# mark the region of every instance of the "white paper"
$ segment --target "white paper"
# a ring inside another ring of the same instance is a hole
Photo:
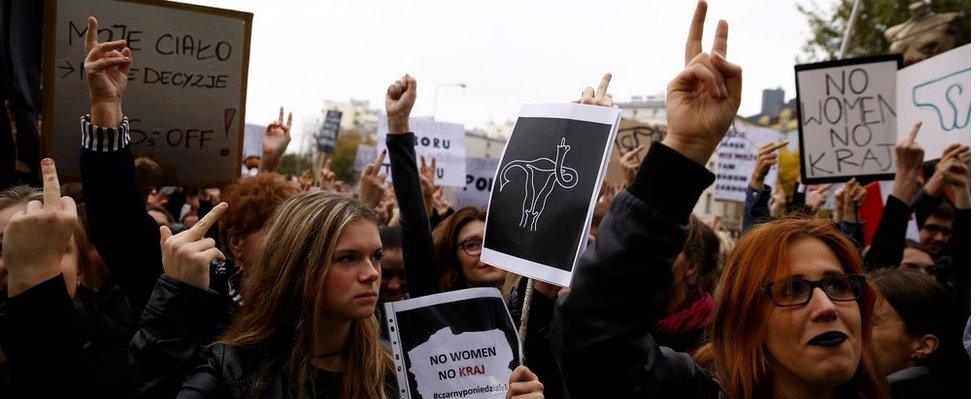
[[[744,125],[740,125],[730,129],[716,150],[716,158],[713,171],[716,175],[714,196],[715,200],[721,200],[741,202],[745,202],[745,193],[755,167],[755,163],[759,148],[766,144],[782,141],[784,136],[781,132],[773,129]],[[775,187],[778,167],[773,164],[763,183],[771,187]]]
[[[941,159],[942,151],[953,143],[971,144],[971,45],[967,44],[905,68],[899,71],[897,77],[898,130],[899,140],[907,137],[915,122],[922,121],[922,126],[915,141],[925,150],[925,160]]]
[[[466,163],[466,186],[456,190],[456,197],[455,206],[458,208],[472,206],[481,209],[487,208],[493,184],[493,180],[497,170],[500,158],[496,157],[478,158],[472,158],[468,157]]]
[[[466,159],[464,128],[461,124],[438,122],[428,118],[409,118],[410,128],[416,139],[415,150],[419,166],[421,156],[425,157],[429,164],[432,158],[436,158],[437,166],[435,173],[435,184],[443,186],[458,187],[465,187],[465,157]],[[381,139],[376,149],[377,153],[386,149],[385,138],[388,132],[388,126],[386,117],[380,117],[378,121],[377,136]],[[384,172],[388,174],[388,182],[392,182],[389,158],[383,164]]]

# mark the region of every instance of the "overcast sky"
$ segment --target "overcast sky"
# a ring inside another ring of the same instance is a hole
[[[467,89],[447,87],[440,89],[436,118],[478,128],[491,120],[514,119],[521,104],[571,101],[587,86],[596,84],[605,71],[614,75],[609,92],[618,101],[628,101],[632,95],[664,94],[667,83],[682,68],[685,37],[695,3],[691,0],[595,1],[495,1],[420,0],[408,1],[342,0],[314,1],[276,0],[183,0],[193,3],[254,13],[248,83],[246,122],[265,124],[276,116],[279,103],[296,114],[294,132],[303,132],[303,123],[318,118],[324,100],[368,99],[375,108],[382,108],[386,87],[405,72],[419,80],[419,97],[413,115],[431,115],[437,84],[466,82]],[[739,114],[745,116],[759,112],[762,88],[782,87],[791,99],[794,93],[793,64],[809,31],[805,20],[796,8],[797,1],[807,3],[813,0],[713,0],[710,4],[705,35],[707,52],[719,17],[728,20],[730,27],[729,59],[744,68],[743,102]],[[828,4],[831,0],[815,0],[819,4]]]

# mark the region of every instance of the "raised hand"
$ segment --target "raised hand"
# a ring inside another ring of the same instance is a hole
[[[174,236],[168,226],[160,226],[160,243],[164,273],[176,279],[195,286],[205,290],[209,288],[210,264],[213,259],[225,260],[225,255],[215,247],[215,241],[211,238],[205,238],[206,233],[226,210],[228,205],[222,202],[216,206],[206,215],[190,228]]]
[[[423,195],[428,212],[431,213],[434,208],[434,195],[438,188],[435,183],[436,162],[436,158],[432,157],[429,167],[424,156],[421,156],[421,163],[419,171]]]
[[[787,145],[789,141],[784,141],[779,143],[767,143],[760,148],[756,158],[754,169],[750,182],[750,187],[758,191],[762,191],[765,186],[765,179],[772,166],[776,164],[777,160],[777,151]]]
[[[704,28],[707,5],[704,1],[699,1],[692,21],[686,46],[685,69],[669,83],[666,105],[668,132],[662,143],[704,166],[733,121],[741,101],[741,68],[725,60],[728,38],[728,24],[723,20],[719,21],[711,54],[702,52],[701,40]]]
[[[627,182],[633,182],[640,167],[641,163],[640,153],[644,148],[644,146],[639,146],[625,153],[621,148],[619,162]]]
[[[962,155],[968,158],[968,149],[965,149],[959,154],[945,158],[937,165],[938,173],[942,173],[944,184],[943,189],[947,197],[956,209],[970,209],[971,204],[970,183],[971,178],[968,165],[962,161]]]
[[[41,163],[41,170],[43,182],[43,202],[30,200],[25,210],[12,216],[4,232],[3,255],[8,274],[8,295],[12,297],[56,276],[61,273],[62,256],[68,251],[74,230],[77,225],[77,206],[71,197],[61,196],[59,183],[54,161],[46,157]],[[73,287],[69,287],[69,292],[73,292]],[[65,278],[71,279],[72,275]]]
[[[544,386],[538,379],[538,377],[527,367],[520,365],[513,372],[510,377],[508,389],[506,395],[506,399],[543,399]]]
[[[124,40],[120,40],[111,42],[99,43],[97,37],[98,23],[95,17],[89,16],[85,42],[86,57],[84,63],[84,68],[89,88],[89,94],[91,105],[91,123],[100,126],[115,127],[121,123],[123,115],[121,105],[131,65],[132,55]]]
[[[299,187],[301,192],[310,192],[314,181],[311,170],[307,169],[298,177]]]
[[[292,112],[288,113],[287,122],[284,118],[284,112],[283,107],[279,107],[279,117],[267,126],[263,139],[262,148],[262,156],[260,170],[270,172],[275,170],[280,159],[291,140],[290,131],[292,124]]]
[[[923,172],[924,150],[915,141],[918,133],[921,126],[921,122],[917,122],[913,127],[908,137],[895,146],[896,172],[891,195],[897,198],[906,204],[911,204],[919,188],[917,177]]]
[[[385,195],[387,173],[380,173],[382,166],[387,154],[387,150],[383,150],[374,163],[367,165],[360,176],[359,187],[359,200],[371,208],[378,208]]]
[[[409,132],[409,116],[416,99],[417,84],[415,79],[409,75],[404,75],[403,77],[389,86],[386,96],[386,114],[387,112],[389,134],[399,134]]]
[[[855,223],[861,222],[860,213],[861,206],[866,196],[866,191],[855,178],[852,178],[842,187],[835,194],[835,210],[836,220]]]
[[[605,73],[595,91],[592,87],[587,87],[583,92],[580,99],[574,101],[574,103],[609,107],[613,107],[612,98],[607,96],[607,91],[612,75],[609,73]]]
[[[336,182],[336,177],[335,173],[331,170],[331,166],[332,158],[326,160],[324,167],[319,171],[319,186],[324,190],[333,190]]]
[[[808,190],[806,194],[806,205],[811,209],[813,214],[817,213],[827,200],[831,186],[830,184],[826,184],[814,189]]]

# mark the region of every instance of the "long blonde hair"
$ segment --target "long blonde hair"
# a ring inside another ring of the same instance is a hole
[[[287,364],[286,372],[293,391],[303,397],[313,369],[312,361],[316,315],[321,313],[322,290],[326,290],[325,280],[338,239],[346,226],[355,221],[367,220],[376,224],[377,218],[374,212],[354,199],[336,194],[317,192],[300,195],[284,202],[271,218],[265,241],[253,265],[247,271],[242,290],[245,300],[228,329],[218,343],[236,347],[250,346],[260,344],[268,346],[266,366],[255,379],[253,394],[258,395],[271,363]],[[345,368],[342,380],[342,397],[385,398],[384,387],[387,373],[393,372],[393,361],[380,343],[377,319],[371,317],[353,321],[343,355]],[[291,351],[285,359],[284,350]]]

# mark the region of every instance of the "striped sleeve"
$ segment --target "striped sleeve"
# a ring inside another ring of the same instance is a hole
[[[125,116],[119,126],[113,128],[109,127],[98,126],[91,123],[90,115],[81,116],[82,143],[82,147],[87,150],[95,152],[112,152],[121,150],[129,145],[130,141],[128,120]]]

